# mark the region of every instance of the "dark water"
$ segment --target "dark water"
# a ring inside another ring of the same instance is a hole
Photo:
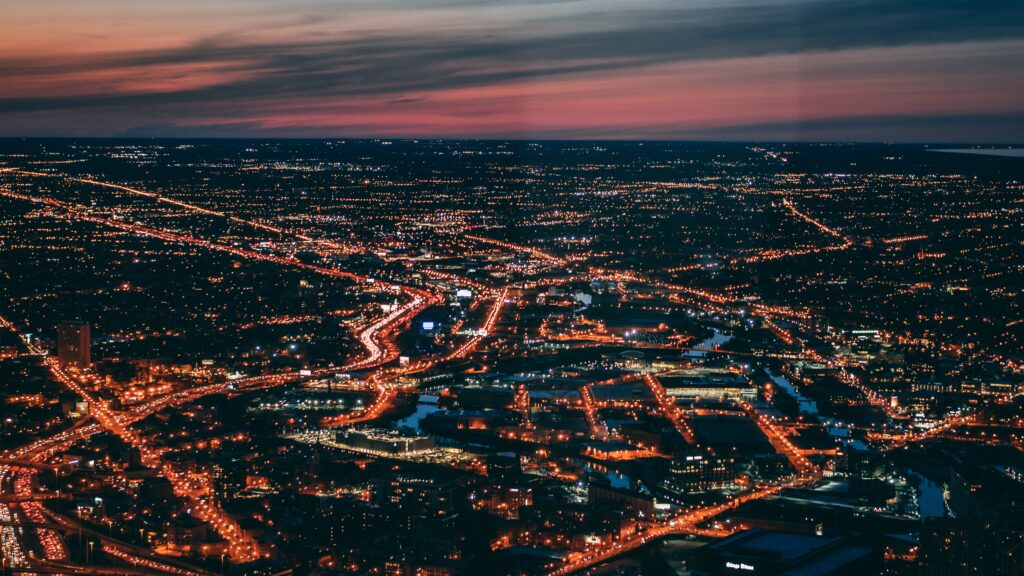
[[[921,475],[911,471],[910,475],[916,477],[920,482],[918,489],[918,501],[921,518],[936,517],[941,517],[945,516],[945,506],[942,486]]]
[[[418,398],[415,412],[407,417],[397,420],[394,424],[394,428],[408,428],[419,434],[423,433],[420,427],[421,420],[428,415],[441,410],[437,404],[438,397],[431,395],[420,395]]]

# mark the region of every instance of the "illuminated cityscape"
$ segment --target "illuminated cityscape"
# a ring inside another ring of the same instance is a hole
[[[0,146],[3,420],[0,495],[4,571],[44,574],[737,574],[1017,574],[1024,568],[1024,395],[1021,211],[1024,165],[1012,157],[945,153],[923,145],[600,143],[435,140],[219,141],[6,140]]]
[[[1024,0],[32,0],[0,3],[0,576],[1024,576]]]

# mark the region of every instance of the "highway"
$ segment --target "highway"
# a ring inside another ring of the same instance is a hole
[[[423,359],[403,368],[399,367],[378,371],[369,377],[368,381],[375,394],[374,400],[364,409],[355,413],[328,417],[321,420],[321,426],[328,428],[347,426],[376,419],[392,406],[399,391],[393,381],[401,376],[424,372],[443,362],[465,357],[479,346],[487,336],[491,334],[505,304],[508,290],[503,290],[496,296],[480,331],[481,336],[475,336],[448,354],[439,357]],[[386,355],[380,355],[369,367],[362,361],[352,365],[364,368],[380,365],[390,360]],[[347,367],[346,371],[350,371],[352,367]]]
[[[13,323],[0,316],[0,326],[16,331],[30,351],[41,356],[56,380],[90,403],[93,422],[79,422],[68,430],[4,454],[0,466],[0,529],[4,558],[18,571],[76,570],[68,561],[68,551],[55,526],[81,528],[76,521],[49,512],[39,501],[53,496],[36,488],[37,467],[67,447],[104,429],[112,432],[140,451],[145,465],[155,469],[170,481],[177,496],[228,543],[228,554],[236,563],[258,559],[258,547],[220,507],[212,495],[212,479],[207,472],[187,473],[165,461],[161,452],[131,427],[135,423],[163,409],[192,402],[210,394],[236,394],[297,382],[304,378],[299,371],[255,376],[170,393],[118,412],[97,397],[76,373],[63,369],[52,356],[28,340]],[[418,359],[406,367],[390,365],[401,354],[395,340],[419,313],[440,301],[437,294],[418,285],[394,284],[403,301],[382,316],[368,318],[353,330],[362,349],[340,366],[312,369],[312,376],[321,378],[344,372],[367,371],[365,386],[375,397],[362,411],[322,419],[323,428],[334,428],[377,419],[391,407],[401,390],[401,378],[469,357],[488,339],[494,339],[498,322],[508,301],[509,288],[498,288],[425,267],[415,271],[435,280],[446,280],[473,288],[490,307],[477,333],[449,351]],[[790,441],[784,423],[773,420],[746,401],[737,404],[756,423],[778,453],[785,455],[797,473],[786,482],[756,486],[723,504],[686,510],[660,522],[646,523],[636,536],[582,553],[574,553],[563,563],[552,567],[551,575],[564,575],[592,566],[671,534],[726,535],[723,531],[700,526],[709,520],[750,500],[771,497],[784,488],[810,485],[821,478],[821,471]],[[671,301],[715,314],[742,314],[749,310],[782,342],[799,350],[799,356],[841,368],[840,379],[864,392],[869,401],[896,419],[898,412],[853,375],[804,345],[810,311],[746,302],[731,289],[716,291],[665,282],[638,272],[590,268],[588,278],[647,284],[667,292]],[[293,256],[263,252],[131,221],[95,215],[89,207],[0,188],[0,196],[44,206],[58,216],[104,226],[145,237],[229,254],[237,258],[293,268],[362,286],[378,285],[369,277],[349,271],[302,262]],[[96,180],[64,177],[71,181],[112,189],[277,235],[290,237],[331,250],[360,252],[362,248],[316,238],[307,231],[285,229],[259,220],[246,219],[148,191]],[[203,572],[164,561],[148,550],[96,534],[108,554],[152,573],[198,576]],[[854,245],[850,238],[800,210],[788,197],[781,202],[793,215],[840,242],[824,247],[764,252],[751,258],[771,259],[828,250],[842,250]],[[696,445],[695,435],[685,416],[654,373],[642,376],[661,412],[690,445]],[[463,233],[464,240],[495,246],[542,261],[546,267],[569,266],[576,260],[524,245]],[[580,388],[580,403],[593,438],[606,439],[610,433],[597,412],[601,406],[592,393],[596,381]],[[938,435],[969,420],[967,416],[953,415],[931,430],[873,438],[894,447]],[[45,559],[32,559],[15,525],[33,529],[43,547]],[[17,171],[28,176],[55,176],[28,171]],[[724,350],[695,348],[702,351],[735,354]],[[793,323],[791,329],[780,325],[783,319]]]
[[[175,494],[189,502],[195,515],[210,524],[219,535],[227,541],[230,557],[239,562],[254,560],[257,556],[254,543],[245,537],[238,525],[217,506],[209,496],[208,476],[183,473],[162,460],[161,454],[129,428],[130,424],[164,408],[192,401],[209,394],[237,392],[280,385],[300,380],[299,372],[260,376],[173,393],[132,408],[128,413],[116,413],[88,391],[43,350],[39,349],[18,332],[31,351],[41,355],[55,378],[69,389],[90,402],[93,417],[100,424],[75,429],[29,445],[11,453],[9,457],[43,459],[102,429],[111,431],[139,450],[146,465],[158,469],[172,484]],[[353,273],[304,263],[296,259],[257,252],[179,233],[93,215],[83,208],[52,199],[25,195],[2,189],[0,195],[61,210],[68,217],[170,242],[184,243],[231,254],[238,257],[295,267],[331,277],[357,282],[368,282],[369,278]],[[400,327],[408,324],[414,316],[436,301],[436,297],[427,291],[407,286],[399,286],[410,299],[382,318],[376,319],[357,331],[357,337],[365,349],[365,355],[341,367],[316,370],[317,377],[342,372],[374,368],[393,360],[399,353],[393,341]],[[229,218],[280,234],[285,231],[139,190],[92,180],[80,180],[86,183],[115,188],[135,194],[148,196],[200,213]],[[378,391],[376,401],[357,418],[345,423],[376,418],[389,407],[396,393],[384,375],[376,374],[370,379]],[[29,558],[12,526],[4,526],[4,557],[11,559],[12,566],[29,567]],[[39,528],[37,532],[44,545],[47,561],[62,562],[68,558],[61,539],[51,530]],[[21,489],[21,507],[27,510],[33,523],[43,521],[41,506]],[[12,473],[18,486],[31,485],[31,470],[3,466],[1,479]],[[492,328],[506,296],[503,290],[484,327],[485,334]],[[472,339],[446,358],[466,355],[484,339],[480,336]],[[135,562],[152,561],[117,549]],[[14,518],[4,506],[4,514],[0,521],[14,523]],[[0,317],[0,325],[17,332],[14,324]],[[433,363],[421,363],[415,369],[426,370]],[[298,234],[301,239],[314,241],[307,236]]]
[[[115,413],[85,389],[76,379],[57,364],[55,360],[18,333],[31,351],[41,355],[55,378],[71,390],[91,403],[92,415],[102,428],[115,433],[142,453],[144,465],[158,469],[173,485],[175,494],[189,502],[196,516],[209,523],[229,544],[229,553],[234,560],[242,562],[254,560],[257,556],[253,542],[247,540],[236,523],[219,509],[209,496],[209,477],[183,473],[162,460],[160,452],[154,449],[129,428],[130,424],[166,407],[183,404],[213,393],[232,393],[280,385],[298,380],[298,373],[262,376],[206,386],[169,394],[133,408],[129,413]],[[329,372],[345,371],[375,366],[389,361],[396,351],[392,340],[379,341],[382,335],[393,335],[395,326],[406,322],[428,304],[428,300],[417,295],[410,302],[383,318],[372,323],[360,332],[360,340],[367,349],[367,357]],[[37,443],[10,455],[22,459],[32,454],[47,455],[99,429],[91,428],[79,428],[77,433],[56,436],[48,443]],[[49,533],[40,530],[40,536],[47,548],[46,558],[52,560],[66,560],[66,553]],[[393,393],[388,389],[379,394],[382,401],[364,415],[368,419],[377,417],[393,399]],[[14,330],[13,324],[5,318],[0,318],[0,326]],[[22,558],[20,546],[11,550],[11,558]],[[21,505],[32,507],[35,501]],[[17,538],[11,540],[13,546],[17,546]]]

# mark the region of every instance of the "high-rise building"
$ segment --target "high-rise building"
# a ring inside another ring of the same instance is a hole
[[[85,368],[89,366],[91,361],[90,352],[90,324],[79,321],[66,321],[60,323],[57,330],[58,334],[58,359],[61,364],[67,366],[74,366]]]
[[[453,559],[460,555],[463,537],[458,530],[459,512],[456,506],[457,497],[455,486],[450,482],[434,479],[398,475],[388,478],[380,478],[375,481],[374,500],[387,514],[394,526],[406,534],[415,535],[410,541],[402,544],[408,553],[421,558],[437,560],[442,558]]]
[[[919,572],[920,576],[931,576],[1018,575],[1024,573],[1024,532],[1017,526],[1001,526],[987,523],[945,518],[933,518],[927,520],[921,529],[918,559]]]
[[[663,488],[680,495],[731,488],[737,478],[735,459],[728,457],[721,457],[695,453],[679,457],[671,461],[668,472],[662,483]]]

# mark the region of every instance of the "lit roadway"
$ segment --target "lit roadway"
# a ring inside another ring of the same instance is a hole
[[[547,262],[556,265],[565,265],[569,263],[569,260],[551,254],[536,248],[495,239],[468,234],[461,235],[467,239],[478,242],[493,245],[510,250],[514,252],[524,253],[530,256]]]
[[[191,236],[148,227],[141,224],[97,216],[88,213],[81,207],[46,198],[23,195],[0,189],[0,196],[45,205],[63,210],[71,217],[100,224],[144,237],[155,238],[169,242],[183,243],[223,252],[246,259],[266,261],[287,266],[329,277],[361,283],[370,282],[368,277],[348,272],[304,262],[295,258],[263,253]],[[323,373],[365,369],[382,364],[397,356],[397,350],[390,338],[378,341],[381,334],[390,335],[391,327],[406,323],[435,301],[434,296],[425,290],[408,286],[398,287],[413,299],[388,315],[358,332],[358,340],[367,347],[368,357],[338,369],[326,369],[318,372]]]
[[[127,186],[85,178],[77,178],[55,174],[16,169],[7,169],[17,174],[34,177],[53,178],[64,178],[70,181],[93,185],[119,191],[138,196],[150,198],[157,202],[172,205],[193,212],[210,216],[220,217],[236,223],[256,228],[260,230],[282,235],[289,235],[308,242],[312,242],[331,249],[348,252],[353,252],[352,248],[340,243],[322,239],[314,239],[304,232],[286,229],[257,220],[241,218],[224,212],[203,207],[198,205],[161,194]]]
[[[93,416],[102,427],[116,434],[140,451],[145,464],[161,471],[171,482],[177,495],[189,502],[196,516],[210,524],[219,535],[227,541],[229,554],[237,561],[249,561],[258,557],[254,543],[245,537],[237,524],[213,503],[209,496],[209,479],[202,475],[185,474],[162,460],[160,453],[128,427],[131,423],[172,403],[193,400],[197,395],[186,393],[156,400],[136,409],[128,415],[115,413],[81,386],[77,379],[63,370],[54,359],[43,355],[56,379],[91,404]],[[188,235],[93,215],[80,207],[49,198],[35,197],[0,189],[3,196],[63,210],[70,217],[165,241],[185,243],[246,258],[300,268],[328,276],[359,282],[368,281],[365,277],[344,271],[307,264],[296,259],[257,252]],[[357,336],[367,351],[366,356],[338,369],[320,369],[316,374],[372,368],[392,360],[398,353],[393,341],[396,326],[403,325],[433,301],[432,296],[424,290],[402,287],[412,297],[410,301],[363,329]],[[504,289],[496,298],[481,333],[441,359],[422,362],[402,372],[423,371],[440,361],[465,357],[492,331],[508,293]],[[378,392],[376,400],[362,414],[338,420],[337,425],[376,418],[391,405],[396,389],[387,383],[388,373],[376,373],[369,379]],[[287,233],[266,224],[238,219],[222,213],[132,188],[90,180],[80,181],[149,197],[199,213],[228,218],[276,233]],[[57,537],[49,538],[41,531],[49,560],[66,560],[66,551]],[[256,385],[262,386],[283,383],[295,379],[292,375],[258,377]],[[15,560],[23,557],[17,539],[11,539],[11,545],[19,548],[4,556]],[[567,262],[538,251],[531,251],[531,255],[559,264]],[[202,393],[214,393],[218,388],[209,386]],[[237,381],[234,386],[247,384]],[[52,539],[52,547],[45,544]]]
[[[592,436],[600,440],[607,440],[609,436],[609,432],[606,423],[602,421],[598,412],[598,407],[594,398],[591,384],[587,383],[579,388],[581,404],[586,420],[591,431]]]
[[[465,357],[471,352],[476,349],[483,340],[492,333],[496,323],[506,302],[508,291],[506,287],[500,291],[495,297],[494,303],[489,311],[484,323],[479,332],[479,335],[472,337],[467,341],[443,358],[441,361],[457,360]]]
[[[80,525],[77,521],[52,512],[35,502],[21,507],[24,518],[16,522],[6,506],[0,506],[0,522],[3,526],[3,554],[12,567],[24,572],[41,573],[103,573],[97,569],[69,565],[67,549],[62,539],[57,535],[58,531],[85,533],[100,539],[103,551],[134,564],[136,573],[151,573],[173,574],[179,576],[203,576],[203,571],[170,564],[147,549],[124,543]],[[77,428],[47,440],[34,442],[31,450],[21,449],[16,454],[23,458],[39,459],[67,447],[68,442],[87,437],[101,429],[96,424]],[[36,469],[10,466],[0,464],[0,488],[7,489],[10,485],[17,495],[30,492],[35,484]],[[35,527],[36,534],[43,548],[44,559],[37,559],[26,553],[19,534],[13,530],[14,526]]]
[[[298,373],[263,376],[171,394],[134,408],[130,413],[116,414],[81,386],[75,377],[69,374],[42,350],[33,350],[42,354],[56,379],[90,403],[94,417],[103,428],[112,431],[140,451],[146,465],[160,470],[171,482],[176,494],[188,502],[196,516],[210,524],[218,534],[228,542],[229,553],[233,559],[244,562],[258,558],[253,541],[245,537],[238,525],[212,502],[209,496],[209,477],[185,474],[162,461],[161,454],[128,427],[131,423],[167,406],[190,401],[207,394],[278,385],[297,380]],[[296,259],[257,252],[179,233],[92,215],[82,208],[56,200],[19,194],[3,188],[1,195],[62,210],[71,217],[170,242],[178,242],[229,253],[238,257],[296,267],[332,277],[361,282],[369,281],[366,277],[348,272],[304,263]],[[377,367],[394,359],[399,352],[393,341],[398,327],[405,325],[417,314],[435,301],[433,295],[423,290],[400,286],[412,299],[384,317],[373,322],[358,332],[358,338],[367,351],[365,356],[340,368],[318,370],[317,375]],[[200,213],[224,217],[277,233],[290,233],[263,223],[239,219],[225,214],[139,190],[92,180],[81,181],[146,196]],[[375,402],[356,419],[373,419],[389,407],[396,393],[380,373],[370,378],[379,393]],[[503,290],[496,299],[480,336],[474,337],[442,360],[463,357],[474,349],[493,328],[508,292]],[[48,455],[96,430],[92,427],[81,429],[66,440],[44,443],[22,454]],[[68,557],[62,543],[52,532],[40,529],[39,533],[49,560],[62,561]],[[4,538],[4,557],[11,559],[12,565],[28,565],[20,543],[9,526],[3,530],[10,531],[12,538]],[[425,370],[436,362],[423,362],[414,367],[416,371]],[[40,513],[37,502],[27,502],[23,506]],[[314,241],[307,236],[298,235],[302,240]],[[4,319],[2,324],[13,329],[12,325]],[[11,521],[9,517],[0,517],[0,521]],[[132,557],[136,563],[141,559]]]
[[[8,190],[0,190],[0,195],[23,201],[45,205],[62,210],[72,218],[104,225],[147,237],[151,237],[170,242],[185,243],[251,260],[264,261],[305,270],[330,277],[363,283],[371,281],[366,276],[337,269],[305,263],[297,259],[263,253],[188,235],[89,214],[83,207],[65,203],[57,200],[15,193]],[[382,334],[387,335],[393,326],[405,323],[436,300],[428,291],[408,286],[398,286],[404,293],[411,297],[411,301],[401,306],[390,314],[361,330],[357,336],[368,352],[367,356],[359,361],[338,369],[324,369],[321,373],[364,369],[382,364],[397,356],[397,349],[390,338],[378,343],[378,337]],[[285,234],[292,234],[302,239],[320,243],[335,244],[322,240],[315,240],[302,233],[286,231],[255,221],[241,219],[222,213],[136,189],[90,180],[81,180],[88,183],[128,191],[135,194],[153,197],[201,213],[224,217],[263,229]]]
[[[473,337],[450,353],[440,357],[423,359],[404,368],[394,368],[377,371],[368,378],[369,383],[375,392],[375,398],[367,407],[357,413],[328,417],[321,420],[321,425],[330,428],[351,425],[376,419],[391,407],[400,390],[393,381],[399,377],[426,371],[443,362],[464,358],[474,351],[487,336],[491,334],[504,306],[507,295],[507,288],[496,296],[478,336]],[[372,366],[378,366],[390,360],[380,357]],[[357,365],[362,368],[368,368],[360,361]]]
[[[849,242],[850,241],[837,230],[826,225],[820,221],[812,217],[801,211],[794,205],[792,201],[785,197],[782,202],[785,207],[791,211],[796,216],[804,220],[823,232],[836,238]]]
[[[633,373],[600,381],[588,382],[579,388],[580,393],[579,408],[583,413],[593,436],[604,441],[609,437],[609,431],[605,422],[600,417],[599,408],[615,407],[616,401],[598,401],[593,394],[593,387],[616,385],[641,379],[641,374]]]
[[[723,314],[742,309],[748,303],[740,302],[728,294],[663,281],[633,271],[609,270],[593,267],[589,271],[592,278],[610,280],[618,282],[635,282],[657,287],[670,292],[670,301],[697,307],[708,312]],[[796,339],[786,331],[780,328],[771,321],[772,316],[780,316],[797,322],[808,319],[810,315],[805,311],[796,311],[784,307],[755,304],[748,306],[754,315],[762,317],[771,330],[787,344],[795,343]],[[554,264],[563,265],[570,263],[569,259],[559,257],[532,247],[469,234],[462,234],[467,239],[501,247]],[[852,245],[852,241],[837,231],[801,212],[788,199],[783,202],[795,215],[806,220],[824,232],[843,240],[841,249]]]
[[[274,386],[297,380],[298,373],[263,376],[171,394],[134,409],[130,416],[116,415],[107,406],[91,396],[77,381],[41,350],[37,350],[26,340],[32,351],[43,354],[54,376],[67,387],[90,402],[94,416],[102,427],[113,432],[140,450],[147,465],[158,469],[171,481],[177,495],[190,503],[196,516],[209,523],[228,543],[229,554],[237,561],[249,561],[257,557],[253,543],[244,537],[236,522],[221,511],[208,497],[208,478],[187,475],[162,462],[158,451],[152,449],[128,427],[130,423],[167,406],[193,400],[203,395],[241,389]],[[183,235],[83,214],[59,202],[0,191],[3,195],[65,209],[79,218],[170,241],[185,242],[246,257],[299,267],[332,276],[360,280],[364,278],[347,272],[305,264],[296,260],[272,256]],[[413,299],[385,317],[372,323],[359,332],[359,340],[367,349],[366,357],[334,371],[373,367],[393,359],[397,352],[392,340],[378,341],[381,335],[392,336],[395,324],[404,324],[433,301],[430,294],[410,287]],[[50,560],[66,560],[66,551],[60,546],[48,544],[50,532],[39,531]],[[16,538],[4,538],[4,547],[10,542],[11,550],[6,550],[4,556],[12,559],[12,564],[19,564],[24,555]],[[12,324],[3,318],[2,325],[13,329]]]
[[[84,388],[77,378],[63,369],[53,357],[46,355],[44,359],[54,377],[77,395],[89,402],[91,414],[102,427],[118,436],[124,441],[140,451],[143,464],[160,471],[171,483],[176,495],[188,502],[194,513],[199,519],[209,523],[214,530],[228,543],[228,553],[235,560],[245,562],[257,559],[254,542],[244,537],[243,532],[237,523],[215,505],[206,493],[198,491],[197,479],[174,468],[170,463],[162,462],[161,452],[151,447],[147,441],[128,427],[135,419],[131,416],[127,417],[110,409],[106,402],[100,399]]]
[[[785,484],[760,487],[738,496],[724,504],[684,512],[666,521],[652,524],[633,537],[584,553],[570,555],[566,562],[553,568],[552,576],[566,575],[600,563],[668,535],[698,532],[708,534],[714,531],[698,528],[698,525],[744,502],[777,494],[782,488],[808,485],[820,479],[821,473],[789,440],[773,423],[753,412],[754,419],[777,448],[787,456],[800,473]],[[726,312],[734,300],[725,294],[659,281],[633,272],[611,271],[592,269],[595,276],[622,282],[627,281],[644,283],[676,293],[675,299],[688,303],[693,303],[706,310],[718,313]],[[665,414],[688,441],[693,441],[692,430],[655,377],[648,375],[644,378]],[[807,314],[765,306],[754,306],[752,311],[763,318],[766,325],[786,344],[796,344],[800,342],[794,335],[774,323],[770,317],[774,315],[804,319]],[[568,262],[532,248],[482,237],[465,235],[469,239],[500,246],[554,263]],[[787,206],[798,216],[807,220],[826,233],[844,239],[843,248],[852,243],[839,233],[797,210],[789,202]],[[584,411],[588,412],[588,399],[583,397]],[[592,407],[592,395],[589,399]]]
[[[766,249],[752,255],[733,259],[733,262],[753,263],[833,251],[845,250],[853,245],[853,241],[836,230],[798,209],[792,201],[787,198],[782,201],[783,206],[789,210],[791,214],[805,221],[824,233],[841,240],[841,243],[817,247],[782,249]]]
[[[700,532],[710,534],[707,529],[699,529],[698,525],[747,501],[767,497],[778,493],[782,488],[808,485],[820,479],[822,473],[808,461],[772,423],[755,414],[755,420],[773,443],[778,445],[800,473],[785,484],[760,487],[739,496],[724,504],[688,511],[663,522],[653,523],[635,536],[588,552],[570,555],[565,563],[555,566],[550,575],[555,576],[566,575],[603,562],[668,535]],[[713,312],[725,312],[732,299],[727,296],[704,290],[659,281],[631,272],[597,270],[592,270],[597,276],[619,281],[641,282],[692,297],[700,307]],[[686,438],[692,438],[692,433],[673,402],[670,406],[664,388],[649,374],[646,379],[663,411]],[[761,315],[775,334],[787,344],[799,342],[797,338],[771,321],[770,316],[774,314],[785,316],[793,315],[789,310],[776,310],[769,307],[754,308],[755,314]],[[532,248],[495,240],[466,235],[470,239],[501,246],[554,262],[557,258]],[[837,232],[791,208],[797,214],[831,235],[844,238],[844,248],[851,242]],[[806,317],[798,312],[797,317]]]
[[[162,461],[159,453],[129,428],[130,424],[166,407],[192,401],[205,395],[270,387],[298,380],[298,373],[262,376],[205,386],[170,394],[133,408],[131,412],[116,414],[105,404],[85,390],[76,379],[57,364],[56,360],[23,338],[30,351],[41,354],[56,379],[77,394],[90,402],[93,416],[102,427],[113,432],[140,451],[145,465],[159,470],[172,483],[175,493],[190,504],[194,514],[211,525],[228,543],[229,553],[233,559],[243,562],[257,559],[254,543],[245,537],[236,523],[213,503],[209,497],[208,477],[185,474]],[[361,332],[360,339],[367,347],[368,357],[336,370],[349,370],[358,367],[368,367],[388,362],[395,349],[392,342],[378,344],[376,338],[379,333],[387,333],[396,322],[406,322],[427,304],[424,298],[417,296],[409,303],[384,318],[373,323]],[[12,455],[21,458],[32,453],[48,455],[93,431],[98,431],[95,427],[80,428],[67,439],[63,433],[56,436],[49,442],[37,442]],[[50,530],[38,530],[48,559],[65,560],[67,555],[62,543]],[[11,550],[5,550],[5,557],[12,557],[12,565],[25,556],[16,538],[4,538],[4,545],[10,544]],[[368,411],[367,418],[376,417],[394,397],[382,392],[380,397],[388,401],[378,402],[381,406]],[[14,329],[13,324],[0,317],[0,326]],[[22,508],[36,510],[37,502],[23,503]]]
[[[305,263],[297,259],[259,252],[188,235],[109,218],[100,217],[87,213],[83,207],[65,203],[54,199],[25,195],[0,189],[0,195],[23,201],[45,205],[62,210],[70,217],[111,227],[142,236],[155,238],[170,242],[184,243],[215,251],[225,252],[237,257],[251,260],[264,261],[308,271],[329,277],[367,284],[371,279],[366,276],[342,270]],[[398,355],[390,338],[378,344],[378,337],[382,334],[387,334],[393,325],[402,325],[435,301],[435,297],[428,291],[400,284],[398,288],[410,297],[411,301],[401,306],[386,317],[374,322],[359,332],[358,337],[369,353],[367,357],[355,363],[336,370],[325,370],[320,372],[343,371],[363,369],[381,364]],[[201,208],[189,205],[194,211]]]
[[[739,399],[738,404],[758,426],[776,451],[786,456],[792,466],[802,475],[817,473],[817,468],[791,441],[784,431],[772,419],[757,411],[754,405]]]
[[[667,536],[683,534],[700,534],[712,536],[722,536],[728,533],[724,531],[699,528],[699,525],[746,502],[775,495],[785,488],[804,486],[816,481],[821,477],[819,472],[798,476],[782,484],[763,486],[737,496],[722,504],[698,508],[682,512],[666,520],[649,524],[635,535],[620,541],[585,552],[570,554],[564,563],[554,566],[548,576],[564,576],[601,563]]]
[[[6,454],[0,469],[0,491],[13,486],[14,496],[26,499],[13,508],[0,505],[4,560],[21,571],[32,564],[11,524],[35,524],[49,561],[64,562],[68,553],[52,528],[44,527],[45,511],[32,487],[35,471],[6,461],[40,462],[101,429],[111,430],[142,451],[144,463],[161,471],[172,483],[177,493],[228,542],[231,557],[242,562],[257,557],[253,542],[243,537],[236,523],[219,509],[209,496],[209,477],[183,474],[161,460],[160,454],[129,428],[132,423],[166,407],[193,401],[208,394],[240,392],[284,384],[302,379],[298,372],[253,377],[172,393],[119,413],[97,400],[51,358],[28,343],[30,349],[42,354],[57,380],[90,402],[97,424],[78,423],[73,428]],[[436,302],[434,294],[420,288],[398,285],[408,299],[395,309],[357,329],[357,337],[366,352],[340,367],[314,370],[315,377],[346,371],[376,369],[367,379],[367,385],[377,396],[363,411],[326,420],[324,425],[337,426],[375,419],[391,406],[399,390],[396,381],[402,376],[427,370],[441,363],[466,357],[491,335],[507,298],[507,289],[500,291],[444,272],[423,269],[424,276],[462,283],[495,300],[479,333],[447,354],[420,359],[408,367],[382,368],[400,354],[394,339],[422,310]],[[789,482],[757,486],[723,504],[684,511],[662,522],[649,523],[634,537],[583,553],[575,553],[551,572],[561,576],[591,566],[670,534],[695,533],[718,536],[722,533],[699,525],[744,502],[777,494],[782,488],[807,485],[820,479],[821,472],[793,445],[782,429],[747,403],[739,403],[769,439],[775,449],[786,456],[798,472]],[[262,253],[185,234],[92,214],[89,209],[49,198],[30,196],[0,188],[0,195],[62,211],[68,217],[170,242],[184,243],[250,260],[264,261],[358,283],[370,283],[368,277],[341,270],[308,264],[291,257]],[[591,268],[589,277],[647,284],[668,291],[672,300],[716,313],[729,313],[748,309],[784,343],[804,347],[798,336],[774,323],[773,318],[784,318],[806,328],[807,311],[740,301],[728,294],[664,282],[639,273]],[[109,188],[202,214],[226,219],[267,232],[293,237],[328,249],[350,251],[354,248],[256,220],[249,220],[151,192],[90,179],[67,178],[72,181]],[[197,573],[152,559],[148,550],[134,550],[107,540],[103,550],[128,562],[160,572],[185,575]],[[644,377],[664,414],[690,443],[694,435],[677,406],[653,374]],[[505,248],[560,267],[574,261],[528,246],[462,233],[464,239]],[[781,202],[790,212],[841,243],[816,250],[840,250],[853,245],[851,239],[798,209],[788,198]],[[588,386],[581,391],[582,407],[593,432],[600,438],[607,434],[597,419],[597,405]],[[967,420],[952,416],[928,432],[886,438],[897,445],[935,435]],[[843,380],[865,392],[872,403],[892,412],[883,399],[843,370]],[[802,353],[815,360],[833,364],[806,348]],[[26,176],[55,177],[51,174],[16,170]],[[15,519],[10,510],[21,508],[24,518]],[[7,320],[0,318],[0,325],[15,329]]]
[[[57,364],[56,360],[30,341],[21,332],[16,332],[31,352],[41,355],[54,377],[71,390],[90,403],[92,415],[99,424],[84,425],[81,420],[71,428],[4,454],[5,458],[38,463],[103,429],[112,431],[134,445],[144,449],[139,438],[127,429],[127,425],[169,405],[199,397],[187,392],[168,395],[173,397],[150,405],[152,412],[137,411],[129,414],[116,414],[81,386],[78,380]],[[28,467],[13,467],[0,464],[0,491],[11,481],[16,496],[32,495],[36,469]],[[66,546],[51,528],[38,528],[36,532],[42,545],[46,562],[65,562],[68,557]],[[142,555],[124,551],[122,546],[105,544],[103,549],[110,548],[129,557],[136,565],[181,575],[196,574],[193,570],[178,568],[152,559],[147,551]],[[67,527],[77,527],[77,522],[48,511],[37,502],[25,502],[20,506],[28,520],[36,525],[45,523],[48,516]],[[29,562],[23,545],[10,527],[4,527],[4,558],[11,558],[12,564],[28,568]],[[14,330],[13,324],[0,316],[0,327]],[[153,453],[143,450],[143,457],[153,466]],[[205,386],[203,392],[212,394],[218,389]],[[11,518],[0,514],[0,520],[10,522]],[[221,385],[220,391],[225,391],[227,385]],[[0,506],[6,512],[7,506]],[[7,538],[9,530],[12,538]]]
[[[696,444],[694,433],[675,400],[675,398],[668,394],[663,386],[656,376],[648,374],[643,378],[650,389],[659,406],[664,417],[668,419],[688,443],[692,445]]]
[[[229,543],[229,551],[233,558],[243,561],[255,559],[252,543],[245,540],[236,524],[204,496],[195,496],[196,492],[209,492],[201,483],[209,478],[197,479],[174,469],[160,460],[160,453],[147,445],[139,436],[129,429],[129,425],[167,407],[184,404],[211,394],[236,393],[275,386],[299,380],[298,373],[259,376],[197,387],[169,394],[134,407],[129,412],[115,413],[88,392],[46,352],[18,333],[31,352],[42,355],[55,378],[77,394],[90,402],[93,416],[101,425],[77,426],[46,439],[39,440],[5,455],[10,458],[38,462],[97,432],[102,428],[113,431],[141,451],[146,465],[160,470],[173,484],[176,494],[192,504],[194,514],[210,523]],[[104,544],[104,552],[156,570],[180,574],[192,574],[196,572],[159,563],[132,550],[125,551],[123,543],[119,546]],[[35,471],[26,467],[14,469],[3,464],[0,468],[0,489],[9,474],[15,471],[15,495],[22,497],[32,495],[31,480]],[[4,556],[11,559],[12,565],[28,567],[28,560],[13,529],[9,525],[4,528]],[[67,560],[67,551],[51,529],[39,529],[38,533],[43,544],[46,558],[51,561]],[[377,334],[397,320],[406,320],[411,310],[407,305],[386,318],[388,322],[376,322],[365,329],[364,334]],[[22,506],[32,523],[44,523],[43,511],[37,502],[26,502]],[[377,362],[384,361],[384,347],[374,344],[367,358]],[[0,522],[12,522],[6,507],[0,507]],[[16,330],[12,323],[0,316],[0,327]],[[423,304],[414,299],[413,308]]]

